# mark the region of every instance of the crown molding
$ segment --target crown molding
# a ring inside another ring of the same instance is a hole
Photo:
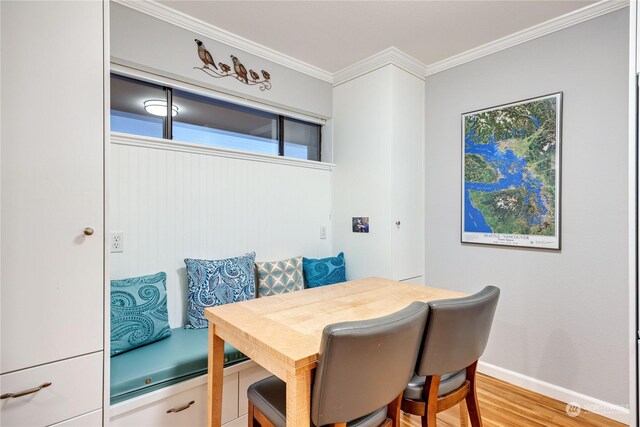
[[[623,8],[629,6],[629,0],[604,0],[547,21],[434,63],[426,65],[395,47],[390,47],[358,62],[333,73],[314,66],[210,24],[151,0],[111,0],[116,3],[212,39],[321,80],[331,83],[336,86],[387,65],[392,64],[423,80],[428,76],[463,64],[569,27]]]
[[[390,64],[394,65],[419,78],[424,80],[427,72],[427,66],[413,57],[394,47],[390,47],[341,70],[333,74],[333,84],[336,86]]]
[[[429,76],[500,51],[526,42],[569,27],[623,8],[629,6],[629,0],[604,0],[544,22],[526,29],[477,47],[445,59],[427,66],[425,76]]]
[[[112,0],[113,2],[193,32],[197,34],[228,45],[310,76],[331,83],[333,82],[333,74],[329,72],[257,43],[220,28],[151,0]]]

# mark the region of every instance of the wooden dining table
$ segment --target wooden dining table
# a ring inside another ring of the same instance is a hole
[[[322,333],[325,326],[337,322],[370,319],[395,312],[415,301],[428,301],[465,296],[462,293],[379,278],[367,278],[342,283],[214,307],[206,308],[205,314],[209,322],[208,397],[209,427],[221,427],[224,350],[225,340],[286,383],[286,408],[287,426],[306,427],[310,426],[310,403],[312,378],[317,362]]]

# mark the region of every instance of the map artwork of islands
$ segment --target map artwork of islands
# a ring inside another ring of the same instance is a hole
[[[562,93],[469,113],[463,115],[463,159],[462,242],[479,243],[559,249],[559,220],[558,216],[559,194],[560,139],[560,117]]]

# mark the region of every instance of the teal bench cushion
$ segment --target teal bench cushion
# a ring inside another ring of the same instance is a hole
[[[191,329],[177,328],[171,330],[171,336],[163,340],[143,346],[111,358],[111,404],[116,403],[205,374],[207,370],[208,354],[208,329]],[[247,359],[247,357],[229,344],[225,343],[224,353],[225,367]]]

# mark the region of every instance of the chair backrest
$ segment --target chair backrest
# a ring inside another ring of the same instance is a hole
[[[463,369],[475,362],[483,353],[487,344],[500,292],[499,288],[492,286],[488,286],[479,292],[467,297],[429,302],[430,312],[428,322],[426,326],[423,345],[418,359],[417,374],[422,376],[441,375]]]
[[[317,369],[312,390],[311,409],[311,419],[316,426],[341,422],[347,422],[369,414],[385,406],[401,393],[412,375],[421,343],[429,308],[424,302],[414,302],[402,310],[386,316],[368,320],[337,323],[326,326],[323,332]]]

